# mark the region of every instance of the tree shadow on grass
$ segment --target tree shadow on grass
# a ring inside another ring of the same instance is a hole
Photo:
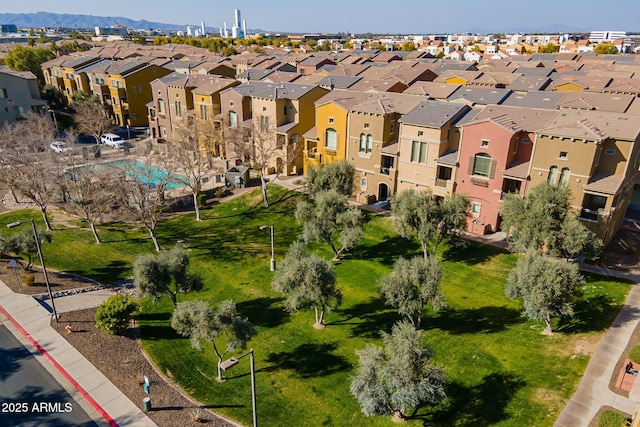
[[[264,297],[238,303],[236,305],[238,312],[247,317],[253,325],[258,326],[271,328],[276,327],[288,321],[290,316],[283,308],[283,307],[277,304],[282,302],[283,298],[276,298]]]
[[[330,353],[338,348],[337,344],[333,343],[325,343],[323,344],[303,344],[290,352],[270,353],[266,359],[267,362],[274,365],[261,369],[265,371],[272,371],[281,369],[294,371],[300,378],[311,378],[325,376],[346,370],[351,369],[351,365],[346,358]]]
[[[393,324],[402,319],[396,310],[385,305],[382,299],[378,298],[372,298],[367,301],[359,304],[354,305],[346,309],[336,310],[336,312],[344,316],[344,320],[335,321],[327,324],[327,326],[333,326],[348,325],[351,327],[352,335],[367,338],[378,338],[380,335],[380,331],[390,331]]]
[[[437,426],[461,425],[468,426],[487,426],[494,425],[508,418],[509,414],[506,413],[506,408],[517,391],[527,384],[518,374],[506,372],[508,373],[495,373],[485,376],[479,384],[470,387],[455,383],[450,384],[447,391],[447,398],[444,403],[434,408],[429,408],[427,413],[415,415],[423,409],[418,409],[411,419],[424,419],[424,425]]]
[[[104,267],[94,269],[90,272],[84,271],[74,271],[68,272],[74,274],[87,276],[101,283],[110,283],[120,278],[125,277],[127,273],[131,270],[131,264],[127,262],[118,260],[114,261],[111,261]]]
[[[373,245],[362,245],[357,247],[354,251],[354,259],[357,255],[358,258],[387,265],[392,265],[400,254],[409,254],[421,252],[420,245],[413,240],[406,239],[400,236],[385,236],[381,242]]]
[[[507,251],[501,248],[468,240],[463,240],[463,244],[453,244],[447,247],[443,254],[443,260],[454,262],[462,262],[468,265],[473,265],[486,262],[494,256],[506,253]]]
[[[605,295],[601,295],[588,299],[581,299],[574,304],[574,317],[562,317],[559,321],[555,330],[565,333],[578,333],[598,331],[604,330],[610,326],[617,315],[623,307],[623,304],[615,304],[613,298]],[[632,317],[636,319],[639,310],[633,309]]]
[[[524,322],[525,320],[521,315],[520,310],[497,306],[487,306],[474,309],[456,310],[447,309],[440,311],[436,316],[423,318],[422,325],[425,330],[434,329],[440,329],[454,334],[477,333],[493,333],[503,331],[506,326]]]
[[[141,313],[137,315],[138,335],[139,333],[140,338],[150,340],[162,340],[183,338],[170,326],[169,321],[171,317],[171,313]]]

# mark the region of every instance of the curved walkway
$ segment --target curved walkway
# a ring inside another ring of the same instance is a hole
[[[554,425],[556,427],[574,427],[587,426],[602,406],[609,406],[632,415],[640,401],[636,399],[629,399],[615,393],[609,389],[609,381],[619,359],[625,349],[634,330],[640,320],[640,286],[634,286],[631,291],[624,306],[602,339],[598,347],[591,357],[588,365],[577,390],[561,413]],[[604,275],[631,280],[637,284],[640,283],[640,274],[629,273],[587,265],[582,265],[583,270]],[[634,387],[630,395],[637,395],[637,389],[640,385],[640,380]]]

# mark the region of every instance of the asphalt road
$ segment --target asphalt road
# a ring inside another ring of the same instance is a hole
[[[5,326],[0,324],[0,426],[7,427],[96,427],[97,425],[71,396],[13,335]]]

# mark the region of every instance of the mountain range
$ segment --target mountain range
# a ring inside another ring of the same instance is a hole
[[[67,14],[60,14],[44,12],[38,12],[36,13],[0,13],[0,24],[11,24],[15,25],[19,28],[56,28],[60,27],[65,28],[92,29],[97,26],[109,26],[120,24],[132,29],[155,29],[173,31],[181,30],[185,32],[187,24],[180,25],[147,21],[148,20],[134,20],[123,17],[102,17],[89,15]],[[215,31],[218,29],[212,28],[206,28],[210,31]],[[199,25],[199,23],[191,24],[192,25]]]

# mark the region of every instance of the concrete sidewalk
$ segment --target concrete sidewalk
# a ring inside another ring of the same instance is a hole
[[[44,364],[54,367],[82,397],[82,404],[90,404],[104,419],[101,424],[105,421],[112,426],[157,426],[154,422],[150,419],[96,368],[50,326],[51,314],[46,308],[30,296],[14,293],[0,280],[0,309],[14,325],[13,331],[19,331],[19,339],[29,341],[30,351],[36,349],[47,359],[38,358]],[[75,306],[87,304],[87,298],[94,298],[93,304],[98,300],[107,298],[108,294],[88,296],[79,298],[82,294],[56,299],[62,310],[71,310]],[[75,298],[75,300],[64,300],[64,298]]]
[[[591,358],[577,390],[556,420],[555,427],[574,427],[587,426],[602,406],[610,406],[632,416],[639,402],[637,399],[629,399],[615,393],[609,389],[609,381],[615,369],[616,364],[625,349],[634,330],[640,320],[640,286],[634,286],[631,291],[624,306],[603,338]],[[586,265],[582,265],[583,270],[634,281],[637,285],[640,281],[640,275]],[[630,396],[637,395],[640,382],[636,382]]]

